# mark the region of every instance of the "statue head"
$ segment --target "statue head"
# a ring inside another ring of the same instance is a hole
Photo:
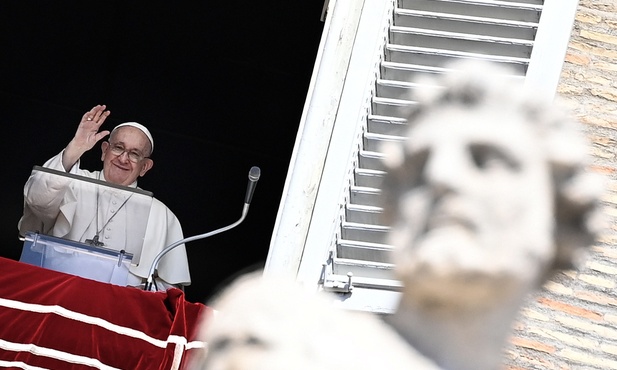
[[[518,296],[541,283],[554,268],[570,268],[584,250],[593,243],[598,224],[597,219],[600,188],[594,175],[587,172],[587,143],[577,124],[549,101],[526,89],[521,81],[508,75],[508,71],[485,63],[466,63],[453,66],[453,72],[422,83],[426,88],[413,98],[417,103],[406,116],[408,122],[403,142],[389,142],[384,148],[387,172],[383,185],[385,222],[392,227],[389,243],[395,247],[395,261],[397,272],[405,287],[405,298],[432,305],[459,304],[472,306],[490,304],[509,296]]]

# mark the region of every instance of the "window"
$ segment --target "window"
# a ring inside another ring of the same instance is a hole
[[[266,266],[266,273],[287,275],[308,286],[338,292],[339,304],[345,308],[384,313],[392,312],[396,305],[400,283],[393,278],[388,256],[392,247],[384,243],[388,227],[380,223],[379,182],[384,173],[378,144],[386,140],[405,140],[396,134],[405,120],[399,113],[399,107],[414,104],[404,96],[418,88],[426,88],[415,83],[416,77],[426,74],[443,73],[448,62],[459,58],[480,58],[514,67],[514,76],[552,95],[556,90],[577,6],[576,0],[439,0],[355,1],[331,0],[321,45],[274,231]],[[354,289],[348,291],[350,281]]]

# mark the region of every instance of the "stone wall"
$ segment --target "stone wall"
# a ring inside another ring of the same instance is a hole
[[[587,260],[580,269],[560,273],[544,286],[543,290],[531,297],[515,325],[510,347],[505,352],[505,369],[511,370],[528,369],[617,369],[617,226],[615,222],[617,213],[617,0],[580,0],[578,10],[561,77],[558,94],[575,116],[584,124],[585,132],[592,142],[593,165],[591,170],[607,176],[607,193],[604,199],[608,221],[608,227],[597,244],[591,250]]]

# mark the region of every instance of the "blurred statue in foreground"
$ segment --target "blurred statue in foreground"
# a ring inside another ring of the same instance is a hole
[[[332,307],[324,297],[306,293],[303,289],[257,276],[243,276],[209,305],[220,312],[217,316],[205,319],[201,338],[209,343],[208,354],[192,368],[213,370],[342,369],[497,369],[513,322],[526,295],[545,281],[555,269],[573,267],[586,248],[592,244],[599,227],[599,198],[601,188],[593,175],[585,171],[588,146],[576,124],[551,105],[525,90],[510,78],[500,77],[508,72],[482,63],[454,65],[455,72],[445,75],[436,84],[441,88],[428,88],[414,98],[418,103],[408,117],[407,140],[385,146],[387,175],[384,181],[384,215],[391,228],[389,243],[395,247],[394,260],[397,276],[403,283],[402,297],[396,312],[383,320],[369,314],[342,311]]]
[[[576,123],[542,99],[517,85],[512,79],[499,77],[505,72],[483,64],[461,66],[461,72],[445,75],[444,89],[427,89],[424,96],[417,96],[418,106],[408,118],[407,140],[400,145],[392,144],[385,149],[388,172],[383,186],[385,201],[384,207],[387,223],[391,225],[390,244],[396,247],[395,255],[396,271],[405,288],[396,313],[386,321],[415,348],[445,369],[492,369],[498,366],[512,323],[526,295],[545,281],[556,268],[573,268],[583,251],[593,243],[599,227],[599,198],[601,190],[596,177],[586,171],[589,148]]]

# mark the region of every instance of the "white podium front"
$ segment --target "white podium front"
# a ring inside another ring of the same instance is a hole
[[[129,253],[73,241],[32,232],[27,232],[22,250],[20,261],[25,263],[94,280],[122,286],[126,286],[129,269],[133,255]]]

